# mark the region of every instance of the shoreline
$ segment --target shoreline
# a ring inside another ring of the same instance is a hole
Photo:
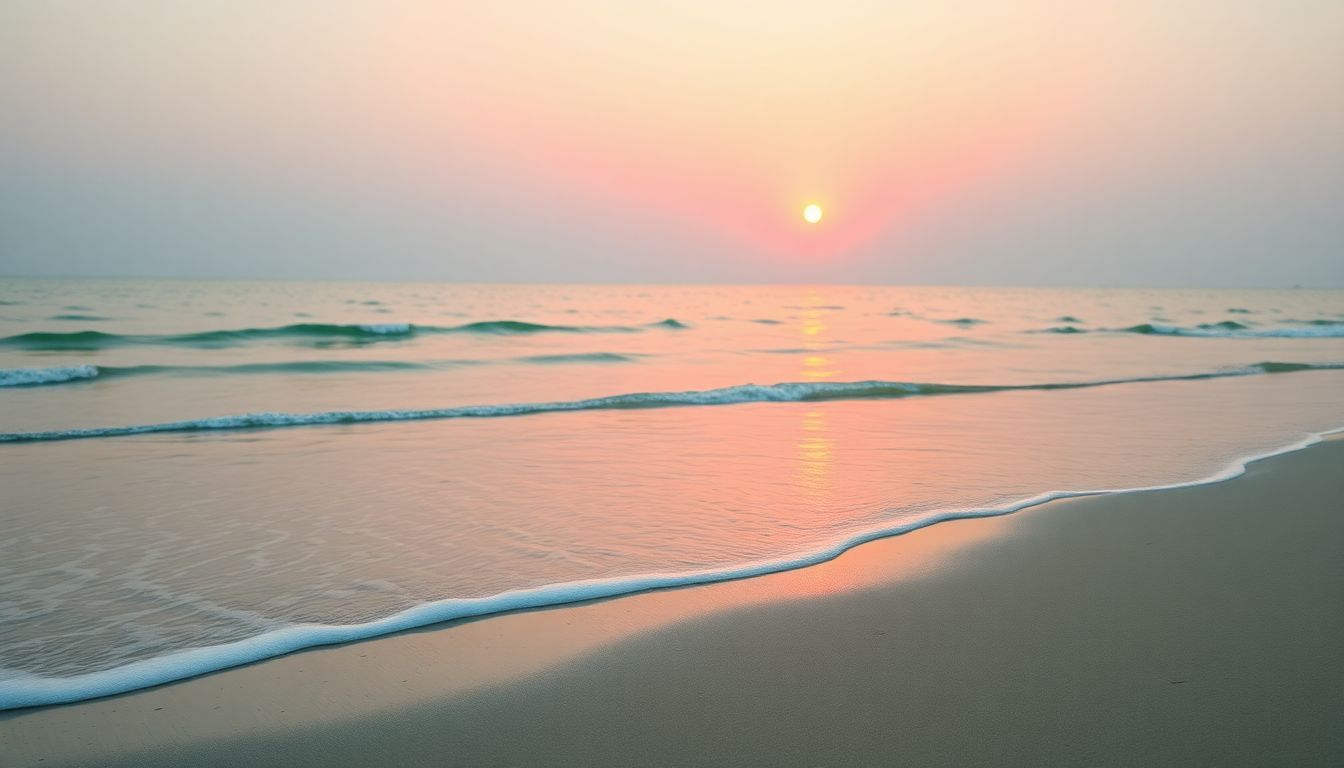
[[[1344,717],[1344,613],[1333,607],[1344,584],[1343,523],[1333,511],[1344,494],[1337,468],[1344,459],[1344,440],[1337,438],[1305,450],[1253,462],[1242,476],[1221,482],[1058,501],[1007,515],[951,521],[863,544],[818,565],[751,578],[464,620],[346,645],[318,648],[130,694],[69,705],[0,713],[0,745],[14,765],[51,764],[366,764],[372,762],[495,764],[636,764],[657,753],[670,764],[834,762],[897,751],[904,760],[990,764],[1043,757],[1074,763],[1277,762],[1290,751],[1298,764],[1344,755],[1344,744],[1306,726]],[[1256,681],[1174,711],[1166,697],[1207,676],[1209,666]],[[1085,704],[1109,709],[1131,703],[1126,720],[1093,720],[1070,736],[1049,723],[1078,721]],[[967,718],[995,737],[948,742]],[[1062,740],[1027,754],[1022,739],[1045,730]],[[1253,737],[1276,748],[1255,754],[1228,747]],[[1168,679],[1135,688],[1146,661]],[[1075,583],[1092,584],[1105,600],[1066,594]],[[1141,754],[1123,736],[1143,733],[1157,750]],[[1052,659],[1092,686],[1059,680]],[[966,625],[992,620],[995,630],[966,637]],[[1205,621],[1194,623],[1164,602],[1174,599]],[[902,716],[882,727],[871,715],[893,709]],[[1010,716],[980,699],[1035,714]],[[928,717],[936,710],[946,719],[941,732]],[[1221,632],[1229,611],[1239,632]],[[898,653],[876,639],[890,637],[903,647]],[[694,746],[692,721],[707,737]],[[1307,616],[1314,631],[1293,633]],[[940,707],[907,709],[916,700]]]
[[[0,692],[0,716],[12,711],[71,704],[125,695],[267,661],[313,649],[365,642],[399,633],[500,616],[519,611],[555,609],[597,600],[617,599],[652,591],[710,585],[777,574],[827,563],[861,546],[951,522],[999,517],[1070,499],[1101,497],[1198,487],[1223,482],[1243,475],[1251,464],[1270,458],[1296,453],[1344,433],[1344,426],[1311,433],[1294,443],[1232,460],[1220,470],[1192,481],[1140,487],[1074,491],[1050,491],[999,506],[948,511],[905,525],[879,527],[857,533],[813,551],[770,560],[681,575],[650,574],[641,576],[562,583],[481,598],[445,599],[420,605],[361,625],[294,625],[228,644],[186,650],[72,678],[14,677],[10,682],[25,686],[20,691]]]

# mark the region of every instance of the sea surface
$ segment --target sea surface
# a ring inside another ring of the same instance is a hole
[[[0,709],[81,699],[135,689],[319,644],[354,640],[459,617],[767,572],[826,559],[860,542],[957,517],[1005,513],[1063,495],[1189,484],[1233,476],[1252,457],[1296,448],[1344,426],[1344,293],[1323,291],[1007,289],[922,287],[599,286],[50,280],[5,279],[0,288]]]

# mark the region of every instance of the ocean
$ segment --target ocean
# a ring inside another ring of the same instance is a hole
[[[961,517],[1003,514],[1054,498],[1207,482],[1233,476],[1252,458],[1302,447],[1344,426],[1344,292],[799,286],[591,286],[3,279],[0,290],[0,709],[72,701],[141,688],[320,644],[351,641],[451,619],[757,574],[819,562],[867,540]]]

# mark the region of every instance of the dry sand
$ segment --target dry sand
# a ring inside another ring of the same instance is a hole
[[[1001,518],[952,522],[860,547],[831,562],[783,574],[463,622],[340,647],[313,650],[152,690],[75,705],[0,714],[0,766],[55,765],[620,765],[1344,765],[1344,442],[1338,440],[1256,464],[1241,478],[1209,486],[1057,502]]]

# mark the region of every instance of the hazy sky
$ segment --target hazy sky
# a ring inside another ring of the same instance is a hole
[[[290,0],[89,0],[0,0],[0,273],[529,281],[856,282],[998,284],[1344,286],[1344,3],[1337,0],[888,1],[461,2]],[[825,208],[821,224],[807,225],[800,212],[811,201]]]

